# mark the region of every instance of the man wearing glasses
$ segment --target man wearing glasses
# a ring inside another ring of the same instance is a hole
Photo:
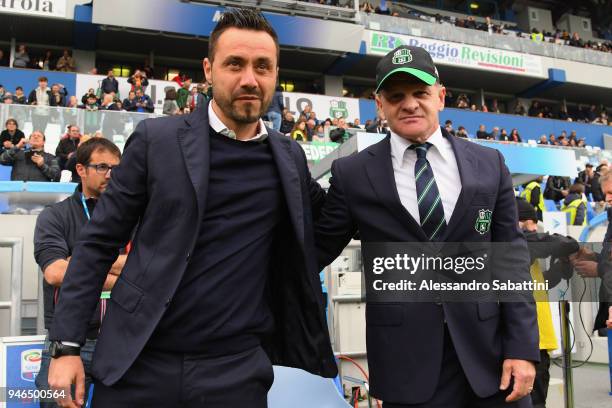
[[[44,277],[43,285],[45,329],[49,330],[52,324],[55,306],[69,261],[80,232],[93,213],[97,200],[107,187],[113,168],[119,164],[122,152],[111,141],[101,138],[93,138],[79,145],[76,154],[76,170],[81,178],[81,182],[72,196],[45,209],[37,219],[34,238],[34,255]],[[95,314],[90,318],[86,343],[79,351],[85,367],[86,393],[91,383],[90,368],[99,328],[106,306],[105,293],[103,292]],[[41,390],[49,389],[47,377],[50,362],[49,347],[50,343],[47,339],[43,352],[40,373],[36,380],[37,387]],[[127,255],[120,255],[109,270],[104,286],[104,291],[110,291],[122,269]],[[57,407],[56,402],[41,402],[41,408]]]

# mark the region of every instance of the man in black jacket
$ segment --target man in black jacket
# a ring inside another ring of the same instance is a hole
[[[607,211],[608,219],[608,225],[601,252],[598,254],[586,248],[582,249],[578,256],[572,259],[575,270],[580,275],[586,278],[600,278],[602,282],[599,293],[600,306],[594,324],[593,331],[603,331],[599,333],[605,336],[605,327],[611,328],[612,312],[612,207],[612,175],[608,173],[600,177],[600,181],[606,202],[609,206]]]
[[[267,392],[273,381],[272,363],[301,368],[321,376],[334,377],[337,371],[327,329],[314,243],[313,222],[326,196],[310,175],[303,150],[297,143],[264,126],[261,118],[270,103],[277,79],[279,47],[276,33],[260,13],[249,9],[229,9],[224,13],[210,36],[208,57],[203,61],[206,78],[214,87],[214,99],[191,114],[142,120],[127,142],[121,164],[114,171],[108,188],[97,204],[95,213],[81,234],[67,270],[50,334],[51,348],[50,386],[69,395],[71,384],[76,383],[76,398],[62,398],[62,404],[84,403],[83,363],[76,354],[84,341],[88,320],[93,311],[110,266],[138,224],[129,258],[112,291],[107,314],[97,342],[92,369],[95,384],[94,407],[195,406],[227,408],[267,406]]]
[[[113,96],[118,94],[119,90],[119,85],[117,80],[115,79],[113,70],[109,70],[106,78],[102,81],[101,85],[101,89],[104,94],[112,94]]]
[[[31,135],[28,142],[30,146],[27,150],[23,148],[26,147],[26,139],[21,139],[17,145],[3,152],[0,156],[0,164],[10,166],[12,165],[11,180],[16,181],[59,181],[60,170],[56,157],[44,151],[45,137],[42,132],[35,130]]]

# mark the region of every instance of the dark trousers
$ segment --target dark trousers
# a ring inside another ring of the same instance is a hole
[[[507,391],[501,391],[490,397],[484,398],[478,397],[473,391],[464,373],[447,329],[445,327],[444,348],[441,371],[434,395],[429,401],[421,404],[397,404],[385,401],[382,408],[502,408],[532,408],[531,400],[528,396],[514,403],[506,403],[505,398],[512,392],[513,382]]]
[[[534,408],[545,408],[545,407],[550,379],[550,375],[549,371],[550,367],[550,356],[546,350],[540,350],[540,362],[536,366],[536,375],[534,383],[534,387],[531,396]]]
[[[274,376],[272,366],[267,354],[258,346],[236,354],[212,357],[200,354],[169,353],[150,349],[145,349],[126,373],[118,382],[109,387],[94,379],[93,408],[177,408],[182,407],[231,408],[238,407],[267,408],[267,394],[273,382]]]

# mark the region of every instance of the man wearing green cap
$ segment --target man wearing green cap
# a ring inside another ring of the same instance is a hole
[[[444,107],[445,88],[440,84],[439,74],[428,52],[419,47],[401,46],[387,54],[377,65],[376,104],[388,122],[390,132],[385,139],[357,154],[336,160],[332,165],[329,192],[316,228],[316,241],[320,266],[326,266],[337,257],[358,230],[362,243],[414,242],[502,242],[514,249],[498,256],[494,262],[508,262],[514,279],[529,281],[529,255],[524,237],[519,229],[511,177],[499,151],[449,135],[439,124],[439,113]],[[535,306],[532,302],[476,302],[468,298],[461,302],[368,302],[366,311],[367,347],[371,394],[384,402],[384,408],[425,407],[465,408],[484,407],[531,407],[530,398],[524,398],[532,391],[535,372],[534,363],[539,361],[538,331]]]

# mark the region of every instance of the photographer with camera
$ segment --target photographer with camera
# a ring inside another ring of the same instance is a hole
[[[11,148],[3,152],[0,156],[0,164],[10,166],[12,166],[11,181],[58,181],[60,174],[60,168],[57,160],[55,156],[44,151],[45,137],[41,131],[35,130],[31,134],[27,143],[25,138],[21,139],[18,143]]]
[[[530,271],[533,279],[540,283],[549,281],[549,288],[555,287],[562,278],[567,279],[571,278],[572,268],[568,256],[579,251],[579,244],[572,238],[556,234],[542,233],[537,232],[538,219],[535,208],[522,198],[517,198],[517,204],[519,227],[523,232],[528,243],[531,263]],[[554,330],[551,312],[546,291],[536,291],[534,295],[536,302],[537,315],[539,334],[540,361],[536,366],[536,375],[531,396],[534,408],[544,408],[545,406],[550,378],[549,370],[550,366],[550,358],[549,353],[558,348],[558,345]],[[538,259],[545,259],[552,256],[551,267],[546,271],[542,271]]]

